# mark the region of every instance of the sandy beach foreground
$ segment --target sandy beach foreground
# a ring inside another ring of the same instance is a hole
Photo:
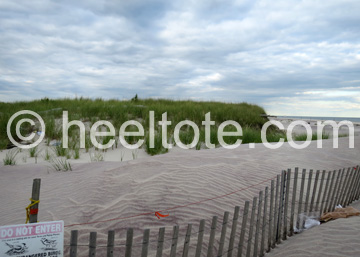
[[[134,228],[134,244],[141,244],[141,239],[144,228],[151,228],[151,238],[157,238],[158,229],[163,226],[167,228],[165,238],[171,238],[172,226],[179,225],[181,238],[185,236],[186,224],[193,223],[195,232],[200,219],[206,219],[207,234],[212,216],[217,215],[221,221],[224,210],[232,213],[235,205],[243,206],[245,200],[249,200],[267,185],[268,180],[279,174],[281,170],[295,167],[318,170],[333,170],[360,165],[360,136],[355,136],[355,148],[349,149],[349,137],[339,138],[339,148],[334,150],[332,139],[323,141],[323,148],[317,149],[315,140],[307,148],[300,150],[294,149],[286,142],[280,149],[272,150],[261,144],[256,144],[254,149],[245,144],[233,150],[220,148],[209,150],[174,150],[167,154],[121,162],[111,161],[73,164],[73,171],[63,172],[52,171],[47,165],[29,163],[22,165],[0,167],[0,193],[2,197],[0,214],[2,218],[0,225],[21,224],[25,221],[25,208],[29,203],[33,178],[42,178],[39,221],[64,220],[66,228],[65,245],[69,245],[69,236],[72,229],[80,230],[79,244],[86,245],[79,250],[82,255],[87,255],[88,231],[98,231],[98,245],[106,245],[107,230],[114,229],[118,238],[125,239],[126,228]],[[288,256],[303,256],[293,251],[294,247],[291,243],[301,248],[305,237],[309,237],[314,247],[307,250],[305,256],[357,256],[360,249],[354,246],[358,243],[360,218],[356,217],[343,221],[334,221],[295,236],[275,250],[271,256],[282,253]],[[170,216],[158,219],[154,214],[157,210]],[[327,243],[328,247],[315,247],[323,241]],[[327,241],[324,234],[333,234]],[[193,256],[192,247],[188,256]],[[118,251],[124,251],[123,247],[119,247]],[[239,192],[220,197],[235,191]],[[152,244],[156,248],[156,239]],[[221,227],[220,221],[217,228]],[[343,243],[346,237],[347,243]]]

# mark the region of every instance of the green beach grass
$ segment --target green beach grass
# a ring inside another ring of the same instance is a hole
[[[96,99],[83,98],[67,99],[51,99],[45,98],[40,100],[8,103],[0,102],[0,147],[5,148],[8,142],[6,130],[7,123],[12,114],[22,110],[31,110],[39,114],[43,119],[46,125],[45,143],[51,140],[61,140],[62,134],[61,120],[63,111],[68,111],[69,121],[78,120],[92,124],[100,120],[105,120],[111,122],[115,128],[116,135],[118,135],[120,126],[128,120],[136,120],[142,124],[146,133],[144,147],[149,154],[153,155],[168,152],[161,145],[161,127],[157,124],[162,118],[163,113],[167,112],[167,120],[173,122],[168,127],[168,141],[173,141],[172,135],[176,124],[184,120],[189,120],[197,124],[200,130],[200,140],[195,149],[204,148],[205,136],[205,128],[202,124],[206,113],[210,112],[212,121],[215,121],[215,125],[211,127],[210,139],[212,144],[219,145],[217,137],[217,128],[223,121],[233,120],[239,123],[243,129],[243,137],[224,137],[224,141],[229,144],[235,143],[238,138],[242,139],[244,143],[261,143],[261,128],[267,120],[265,110],[261,107],[253,104],[243,103],[206,102],[188,101],[178,101],[163,99],[135,99],[127,101]],[[151,149],[148,142],[149,120],[149,111],[154,111],[155,117],[155,148]],[[184,144],[190,143],[194,136],[193,130],[187,126],[183,126],[179,136]],[[275,128],[268,128],[268,142],[278,142],[280,138],[285,138],[285,135]],[[78,147],[75,143],[70,145],[72,139],[79,139],[79,130],[77,126],[71,126],[69,130],[69,147],[76,151]],[[38,129],[31,127],[29,123],[23,123],[20,129],[24,136]],[[15,123],[26,115],[16,118],[11,127],[12,135],[15,136]],[[141,137],[126,137],[128,143],[135,143]],[[61,149],[56,149],[56,156],[66,156],[66,152]],[[86,148],[90,149],[92,145],[87,134],[86,139]],[[111,138],[98,138],[98,142],[107,143]],[[227,126],[224,131],[234,131],[235,127]],[[130,125],[126,131],[135,130]]]

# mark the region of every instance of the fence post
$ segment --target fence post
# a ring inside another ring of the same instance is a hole
[[[286,171],[286,188],[284,210],[284,227],[282,236],[282,240],[286,240],[287,239],[288,227],[287,228],[288,220],[288,205],[290,190],[290,189],[291,169],[288,169],[287,173]]]
[[[264,205],[263,217],[262,224],[261,242],[260,243],[260,256],[264,256],[265,248],[264,243],[265,245],[265,235],[266,231],[267,217],[267,212],[268,194],[268,187],[265,187]]]
[[[252,211],[250,221],[249,228],[249,232],[247,248],[246,257],[250,257],[251,252],[251,248],[253,233],[253,228],[255,216],[256,209],[257,203],[257,197],[255,197],[253,198]]]
[[[262,212],[262,207],[263,195],[263,191],[260,191],[259,194],[258,208],[256,221],[255,234],[254,250],[253,255],[255,257],[257,257],[258,249],[258,240],[260,233],[260,223]]]
[[[39,178],[37,178],[33,180],[32,194],[31,201],[32,199],[32,203],[40,200],[40,191],[41,179]],[[37,223],[38,221],[38,215],[39,203],[33,204],[35,205],[30,206],[29,219],[29,223]]]
[[[111,230],[109,231],[108,232],[107,250],[107,257],[113,257],[113,253],[114,243],[115,232],[114,230]]]
[[[269,252],[272,244],[272,238],[273,232],[272,234],[273,226],[273,213],[274,195],[274,189],[275,191],[274,184],[274,180],[271,180],[270,198],[270,203],[269,218],[268,235],[268,244],[266,252]]]
[[[275,200],[274,216],[273,221],[274,219],[274,224],[273,233],[272,248],[275,248],[275,245],[277,240],[277,236],[278,218],[278,209],[279,195],[280,179],[280,175],[277,175],[276,182]]]
[[[126,240],[126,244],[125,257],[131,257],[132,251],[133,235],[133,228],[128,228],[127,233]]]
[[[195,257],[201,257],[201,253],[203,241],[204,230],[205,226],[205,221],[203,218],[200,222],[199,227],[198,239],[197,244]]]
[[[320,172],[320,170],[317,170],[316,173],[313,187],[311,201],[310,205],[309,212],[312,212],[313,210],[315,199],[317,191],[317,186],[319,178]]]
[[[208,246],[207,257],[212,257],[213,255],[213,247],[215,236],[217,221],[217,216],[213,216],[211,227],[209,242]]]
[[[281,239],[282,223],[283,214],[284,206],[285,188],[286,175],[286,171],[284,169],[281,174],[281,182],[280,191],[279,206],[278,223],[277,230],[276,235],[277,233],[276,240],[277,244],[281,243]]]
[[[147,257],[148,253],[149,237],[150,233],[150,229],[145,229],[143,234],[142,249],[141,253],[141,257]]]
[[[165,228],[166,227],[161,227],[160,229],[159,227],[158,242],[156,256],[156,257],[160,257],[162,256],[164,240]]]
[[[331,178],[331,171],[329,171],[327,176],[325,188],[322,199],[320,207],[320,217],[325,211],[326,213],[327,200],[326,200],[328,197],[329,186]]]
[[[232,257],[232,255],[234,244],[235,239],[236,235],[237,224],[239,213],[240,207],[238,206],[236,206],[234,210],[234,212],[231,231],[229,242],[228,251],[227,257]]]
[[[292,236],[294,232],[294,222],[295,208],[295,204],[297,192],[297,185],[298,173],[298,169],[296,166],[294,174],[293,190],[292,197],[291,207],[290,220],[290,227],[289,236]]]
[[[71,231],[70,248],[70,257],[77,257],[77,247],[78,243],[77,245],[78,239],[78,230],[73,230]]]
[[[170,257],[174,257],[176,256],[176,252],[178,237],[179,230],[179,226],[174,226],[173,228],[173,232],[171,248]]]
[[[249,201],[245,201],[245,205],[244,206],[242,222],[240,236],[238,247],[238,252],[237,256],[240,257],[242,256],[244,241],[245,234],[246,230],[247,223],[247,219],[249,211]]]
[[[302,204],[304,191],[306,175],[306,169],[303,169],[302,172],[301,184],[300,189],[299,201],[298,208],[297,218],[296,227],[299,230],[303,228],[302,225],[302,213],[301,215],[302,208]]]
[[[305,201],[304,210],[304,215],[307,215],[308,211],[309,200],[311,187],[311,183],[313,171],[314,170],[310,169],[309,174],[307,185],[307,189]],[[306,227],[305,226],[305,220],[306,222],[305,217],[302,222],[302,228]]]
[[[223,221],[222,226],[220,239],[219,244],[218,252],[218,256],[222,256],[223,248],[224,248],[224,244],[226,233],[228,220],[229,214],[230,213],[226,211],[225,213],[224,211]]]
[[[336,170],[332,171],[332,176],[329,188],[328,193],[326,204],[324,211],[325,212],[329,212],[330,210],[331,203],[331,199],[332,191],[331,191],[333,187],[335,179],[336,171],[334,171]]]
[[[326,173],[324,169],[322,172],[322,175],[320,179],[320,185],[318,195],[315,206],[315,211],[319,211],[319,206],[321,199],[322,193],[323,195],[323,186],[325,178],[325,173]]]
[[[341,200],[341,205],[345,207],[346,205],[346,200],[349,188],[350,182],[351,172],[351,168],[349,167],[346,174],[346,177],[343,189]]]
[[[331,198],[329,211],[333,211],[335,209],[336,201],[337,190],[340,176],[341,175],[341,171],[339,169],[337,172],[337,175],[333,190],[332,194],[332,198]]]
[[[188,255],[189,248],[191,236],[192,224],[188,224],[187,230],[184,243],[183,255],[182,255],[183,257],[187,257]]]
[[[96,255],[96,244],[97,236],[97,232],[90,232],[89,249],[89,257],[95,257]]]

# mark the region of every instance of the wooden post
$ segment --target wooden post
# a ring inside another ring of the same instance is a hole
[[[128,228],[127,232],[126,241],[125,257],[131,257],[132,251],[133,235],[133,228]]]
[[[238,252],[237,256],[240,257],[242,256],[244,241],[246,229],[248,216],[249,210],[249,201],[245,201],[245,205],[244,206],[242,222],[240,236],[238,247]]]
[[[252,240],[253,234],[253,228],[255,216],[256,209],[257,203],[257,197],[254,197],[253,199],[252,208],[251,219],[250,217],[249,232],[247,248],[246,257],[250,257],[251,251]]]
[[[78,237],[78,230],[73,230],[71,231],[70,248],[70,257],[77,257],[77,253]]]
[[[339,183],[336,190],[336,194],[334,202],[335,202],[335,205],[338,205],[342,203],[340,201],[341,197],[342,186],[344,178],[345,168],[340,172],[340,169],[339,172],[340,174]]]
[[[297,191],[297,187],[298,173],[298,169],[296,166],[294,174],[293,190],[292,197],[291,207],[290,218],[290,227],[289,236],[292,236],[294,232],[294,224],[295,206]]]
[[[277,230],[276,235],[277,233],[276,240],[277,244],[280,244],[281,242],[282,221],[283,215],[284,205],[285,187],[286,176],[286,172],[284,169],[281,174],[281,180],[280,193],[279,204],[278,219],[278,223]]]
[[[360,190],[360,169],[358,166],[357,171],[357,177],[355,181],[354,187],[353,188],[353,192],[354,192],[351,199],[351,202],[358,199],[359,198]]]
[[[356,194],[357,182],[360,174],[357,169],[356,171],[355,169],[353,180],[351,185],[350,186],[350,193],[348,201],[348,205],[349,204],[352,202],[355,197],[354,197]]]
[[[301,184],[300,189],[299,201],[298,208],[297,218],[296,227],[299,231],[300,230],[303,228],[302,225],[302,216],[303,216],[301,212],[302,212],[302,205],[304,190],[306,175],[306,169],[303,169],[302,172]]]
[[[209,242],[208,246],[207,257],[212,257],[213,255],[213,247],[215,236],[217,221],[217,216],[213,216],[211,227]]]
[[[229,242],[228,251],[227,257],[232,257],[232,256],[234,245],[236,234],[237,224],[239,213],[240,207],[238,206],[236,206],[234,210],[234,213],[233,218],[231,231],[230,238]]]
[[[288,220],[288,206],[290,190],[291,169],[288,169],[287,173],[286,171],[286,187],[285,196],[284,213],[284,227],[282,236],[282,240],[286,240],[287,239],[288,227],[287,228]]]
[[[304,210],[305,215],[307,215],[308,211],[309,201],[311,190],[311,184],[313,171],[314,170],[310,169],[307,185],[307,189],[305,201]]]
[[[331,198],[333,187],[333,186],[335,179],[336,172],[335,170],[332,172],[332,176],[328,192],[326,204],[324,211],[325,212],[329,212],[330,210],[331,202]]]
[[[326,183],[322,199],[319,212],[320,214],[319,213],[320,217],[324,212],[326,212],[327,201],[326,199],[328,198],[328,194],[329,186],[331,178],[331,171],[329,171],[328,174],[326,181]]]
[[[315,199],[317,191],[317,186],[319,178],[320,172],[320,170],[317,170],[316,172],[313,188],[312,192],[311,201],[309,209],[309,212],[312,212],[313,211]]]
[[[218,252],[218,256],[222,256],[223,248],[224,248],[224,244],[226,233],[228,220],[229,214],[229,212],[225,211],[227,212],[224,212],[222,227],[220,239],[219,244]]]
[[[170,257],[176,257],[176,252],[178,237],[179,230],[179,226],[174,226],[173,229],[172,243],[171,246]]]
[[[263,191],[260,191],[259,194],[258,208],[256,221],[255,234],[254,250],[253,255],[255,257],[257,257],[258,253],[258,244],[260,232],[260,223],[262,212],[262,207],[263,195]]]
[[[270,204],[269,217],[268,234],[268,245],[266,251],[266,252],[270,252],[272,243],[272,238],[273,232],[272,234],[273,228],[273,214],[274,196],[274,191],[275,189],[274,184],[274,180],[271,180],[270,198]]]
[[[114,244],[115,232],[114,230],[110,230],[109,232],[108,230],[108,234],[107,249],[107,257],[113,257]]]
[[[191,236],[192,224],[188,224],[187,230],[184,243],[183,253],[182,257],[187,257],[188,255],[189,248]]]
[[[32,195],[31,199],[35,202],[35,201],[39,201],[40,197],[40,191],[41,179],[39,178],[37,178],[33,180]],[[37,223],[38,221],[38,214],[39,204],[37,203],[30,207],[29,223]]]
[[[195,257],[201,257],[201,253],[203,241],[204,230],[205,226],[205,219],[203,219],[200,221],[199,228],[198,239],[197,244]]]
[[[90,232],[89,249],[89,257],[95,257],[96,255],[96,244],[97,236],[97,232]]]
[[[359,179],[357,184],[355,193],[354,200],[358,200],[360,195],[360,168],[358,165],[357,168],[357,172],[359,175]]]
[[[158,239],[158,243],[157,248],[156,257],[162,257],[163,248],[164,240],[165,231],[165,227],[161,227],[159,230]]]
[[[141,257],[147,257],[148,253],[149,237],[150,233],[150,229],[145,229],[143,234],[142,249],[141,253]]]
[[[344,174],[342,186],[340,194],[339,203],[340,204],[344,207],[345,207],[345,200],[348,184],[350,172],[351,169],[349,167],[346,172],[346,174]]]
[[[277,236],[278,218],[278,209],[279,195],[280,179],[280,175],[277,175],[276,183],[275,198],[274,218],[273,217],[274,224],[273,233],[272,248],[275,248],[275,245],[277,240]]]
[[[351,174],[352,168],[348,168],[348,170],[346,176],[346,182],[344,186],[343,196],[342,197],[341,201],[343,206],[345,207],[347,205],[346,203],[346,199],[348,194],[351,181],[351,177],[352,173]]]
[[[325,175],[326,171],[324,170],[323,169],[322,174],[320,181],[320,185],[318,194],[315,206],[315,211],[319,211],[319,206],[321,201],[321,197],[323,193],[323,186],[325,178]]]
[[[260,247],[260,256],[264,256],[265,250],[265,236],[266,232],[267,216],[267,212],[268,196],[269,198],[268,191],[268,187],[265,187],[264,205],[263,217],[262,224],[261,228],[262,228],[261,238]]]
[[[329,211],[333,211],[335,208],[336,203],[337,205],[336,200],[337,190],[338,186],[341,173],[341,170],[338,170],[337,173],[337,175],[333,190],[331,199],[330,204],[330,206]]]

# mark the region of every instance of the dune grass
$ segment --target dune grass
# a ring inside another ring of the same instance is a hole
[[[132,144],[142,137],[145,141],[144,148],[151,155],[160,154],[168,151],[161,146],[161,127],[157,124],[162,118],[163,113],[167,112],[167,120],[172,122],[167,128],[168,134],[168,141],[173,140],[174,129],[177,123],[184,120],[189,120],[197,124],[200,130],[200,140],[195,149],[200,149],[205,143],[205,131],[202,122],[205,118],[205,114],[210,112],[211,118],[216,123],[211,128],[210,136],[211,142],[218,146],[217,129],[222,122],[229,120],[233,120],[239,123],[244,130],[243,143],[261,142],[260,131],[263,124],[269,120],[261,115],[266,114],[263,108],[254,104],[242,103],[204,102],[188,101],[177,101],[162,99],[140,99],[125,101],[81,98],[69,99],[50,99],[46,98],[28,102],[0,103],[0,141],[3,148],[7,143],[6,125],[11,115],[20,110],[31,110],[36,112],[43,118],[46,125],[46,131],[45,136],[48,142],[55,139],[60,140],[62,136],[61,118],[63,111],[68,111],[69,121],[76,120],[87,122],[91,125],[100,120],[110,121],[115,128],[117,137],[120,126],[126,121],[135,120],[141,123],[144,128],[146,137],[127,136],[126,140]],[[150,149],[148,144],[149,118],[149,111],[154,111],[155,121],[155,148]],[[181,141],[185,144],[190,143],[193,138],[193,130],[184,126],[180,133]],[[71,126],[68,132],[70,138],[69,143],[79,139],[79,130],[77,126]],[[278,141],[279,131],[269,130],[269,142]],[[34,128],[23,122],[22,130],[25,134],[39,129],[38,125]],[[60,147],[55,148],[56,156],[69,156],[68,152]],[[27,115],[16,118],[11,127],[12,135],[18,140],[15,135],[15,123],[21,118],[33,118]],[[87,153],[93,147],[87,134],[85,143]],[[99,143],[107,143],[112,137],[97,138]],[[234,143],[238,137],[226,137],[225,142]],[[136,127],[130,125],[126,131],[137,131]],[[72,151],[77,151],[78,145],[71,144]],[[232,131],[231,125],[225,130]]]

